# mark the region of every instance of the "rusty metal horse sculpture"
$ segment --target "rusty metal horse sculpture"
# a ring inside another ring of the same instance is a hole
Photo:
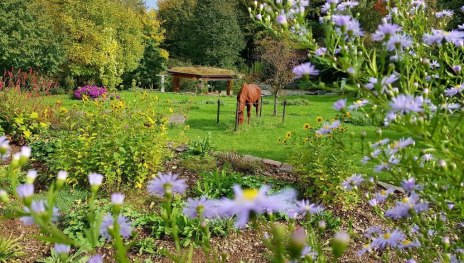
[[[238,116],[239,124],[242,124],[244,120],[244,108],[246,105],[247,109],[248,123],[248,125],[250,121],[251,109],[251,105],[253,105],[256,109],[256,115],[258,116],[259,109],[260,105],[261,95],[261,89],[255,84],[248,84],[244,83],[238,93],[237,97],[237,101],[239,104]]]

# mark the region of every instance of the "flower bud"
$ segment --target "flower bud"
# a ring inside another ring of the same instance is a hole
[[[8,194],[5,190],[1,189],[0,190],[0,201],[5,202],[3,203],[7,203],[9,200]]]
[[[350,239],[349,234],[343,231],[340,231],[335,234],[332,244],[332,250],[335,257],[337,258],[341,257],[348,247]]]
[[[103,179],[103,175],[95,173],[90,173],[88,177],[90,185],[91,185],[91,190],[92,192],[96,192],[99,188],[102,183]]]
[[[32,170],[28,171],[28,172],[26,176],[26,183],[29,184],[33,184],[37,176],[37,171],[35,170]]]
[[[326,228],[326,222],[324,220],[320,220],[318,223],[318,228],[321,230],[325,230]]]

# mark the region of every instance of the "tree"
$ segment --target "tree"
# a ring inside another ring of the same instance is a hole
[[[158,0],[158,7],[159,9],[157,13],[158,17],[162,24],[162,26],[165,30],[165,36],[166,38],[161,47],[167,49],[172,57],[180,59],[187,59],[189,55],[189,50],[191,47],[189,44],[189,32],[193,17],[193,13],[195,9],[197,2],[196,0]]]
[[[228,0],[198,0],[194,13],[192,22],[190,27],[189,44],[189,52],[193,62],[197,64],[204,65],[224,67],[234,67],[240,59],[240,53],[245,46],[244,37],[238,24],[236,8],[235,4]]]
[[[284,39],[275,39],[268,37],[259,41],[259,51],[261,60],[267,64],[269,71],[265,81],[271,84],[271,90],[274,97],[274,116],[276,115],[277,109],[277,97],[283,88],[294,79],[294,75],[292,71],[293,68],[298,65],[302,58],[296,50],[291,48],[291,43]]]
[[[164,31],[161,27],[161,23],[157,18],[157,14],[153,9],[145,14],[143,21],[144,27],[145,48],[143,57],[138,68],[127,77],[131,82],[133,78],[144,87],[153,87],[153,85],[156,80],[156,74],[166,69],[166,62],[169,56],[168,52],[160,47],[160,43],[164,40]]]
[[[61,44],[63,38],[54,31],[54,25],[55,23],[50,15],[41,3],[31,0],[2,0],[0,3],[0,39],[0,70],[15,68],[25,69],[32,68],[39,70],[45,74],[54,74],[60,72],[60,65],[64,62],[65,56],[65,51]]]

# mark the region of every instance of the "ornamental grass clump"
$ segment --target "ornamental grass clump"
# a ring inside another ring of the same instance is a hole
[[[104,87],[100,87],[96,86],[86,85],[87,86],[80,87],[76,90],[74,91],[73,95],[75,99],[81,100],[85,98],[96,99],[102,97],[107,94],[108,90]]]

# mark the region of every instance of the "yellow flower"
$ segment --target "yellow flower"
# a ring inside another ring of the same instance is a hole
[[[312,128],[310,124],[309,123],[305,123],[304,125],[304,129],[306,130]]]
[[[320,116],[319,115],[316,119],[317,122],[320,123],[323,121],[323,118]]]
[[[60,113],[65,114],[68,112],[67,108],[63,107],[60,107],[59,110]]]
[[[30,138],[30,137],[32,134],[32,132],[28,130],[25,130],[23,133],[26,139]]]
[[[189,125],[185,125],[184,128],[184,130],[189,130],[190,128],[190,126]]]
[[[285,138],[286,136],[286,139],[290,138],[292,134],[291,133],[289,130],[288,133],[287,131]]]
[[[350,112],[346,112],[346,117],[349,118],[351,117],[351,113]]]
[[[169,108],[169,112],[172,113],[174,112],[173,108]]]
[[[37,112],[33,112],[30,114],[30,118],[33,119],[37,119],[39,116]]]

